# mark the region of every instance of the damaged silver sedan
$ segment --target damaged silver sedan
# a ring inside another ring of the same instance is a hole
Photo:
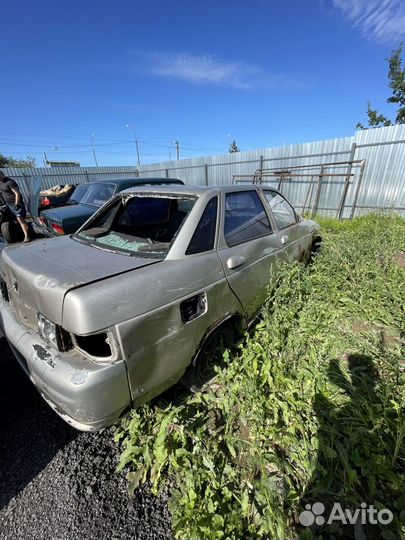
[[[302,219],[276,190],[252,185],[202,188],[179,185],[175,186],[134,188],[118,194],[108,202],[73,236],[35,241],[30,244],[8,247],[1,252],[1,325],[15,356],[43,397],[60,416],[79,430],[95,430],[112,424],[130,408],[141,404],[162,392],[183,377],[198,385],[218,343],[229,340],[236,329],[246,328],[264,302],[272,268],[279,259],[301,259],[308,256],[318,236],[318,227],[314,222]]]

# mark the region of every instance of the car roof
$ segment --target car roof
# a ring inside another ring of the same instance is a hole
[[[178,184],[183,185],[184,183],[182,180],[173,178],[159,177],[150,178],[142,177],[137,177],[133,178],[126,178],[110,179],[106,179],[94,180],[88,184],[109,183],[114,184],[118,186],[139,184],[140,185],[151,184],[155,184],[159,185],[164,184],[168,185],[173,184]]]
[[[119,193],[121,194],[124,193],[146,193],[150,192],[160,194],[175,194],[194,195],[198,195],[212,191],[217,191],[221,188],[218,186],[207,187],[190,185],[157,185],[152,187],[143,185],[138,187],[137,186],[133,186]]]
[[[177,186],[171,185],[157,185],[152,187],[150,186],[132,186],[119,193],[146,193],[150,192],[158,194],[174,194],[195,195],[199,196],[210,192],[214,193],[223,192],[236,192],[253,190],[259,188],[269,187],[272,191],[279,192],[270,186],[250,184],[239,185],[230,185],[208,186],[186,185]]]

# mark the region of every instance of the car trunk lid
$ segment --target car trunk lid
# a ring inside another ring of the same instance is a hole
[[[69,237],[62,237],[37,241],[21,246],[11,246],[3,250],[0,255],[1,269],[1,278],[6,283],[9,299],[18,319],[32,329],[36,329],[37,324],[36,318],[38,311],[58,325],[62,323],[62,312],[64,296],[70,290],[139,268],[160,262],[156,259],[133,257],[98,249],[92,246],[74,240]]]
[[[54,224],[63,228],[63,234],[69,234],[73,233],[91,217],[98,208],[96,207],[79,203],[74,205],[64,206],[49,210],[42,211],[40,216],[47,227],[53,234],[58,234],[58,231],[51,226]]]

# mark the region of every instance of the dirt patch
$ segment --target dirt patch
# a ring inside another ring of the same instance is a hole
[[[405,252],[399,252],[394,256],[394,260],[401,268],[405,269]]]
[[[391,348],[398,344],[400,341],[399,337],[393,334],[390,328],[383,326],[371,323],[365,323],[360,321],[353,324],[352,328],[353,332],[358,333],[367,333],[372,332],[379,336],[380,347],[387,349]]]

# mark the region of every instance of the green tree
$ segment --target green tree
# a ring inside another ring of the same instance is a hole
[[[31,168],[36,167],[36,163],[35,159],[31,157],[27,157],[26,159],[22,159],[14,158],[10,156],[6,156],[0,153],[0,167],[3,168],[11,167],[16,168]]]
[[[402,68],[402,58],[403,44],[401,43],[398,48],[393,50],[390,57],[387,60],[389,64],[388,75],[389,87],[392,91],[392,95],[387,99],[387,103],[390,103],[398,105],[395,121],[392,121],[371,107],[371,103],[367,101],[367,109],[368,125],[366,128],[360,121],[355,128],[366,129],[369,127],[376,127],[387,126],[395,124],[405,124],[405,68]]]
[[[230,144],[229,151],[229,153],[233,153],[240,152],[240,149],[237,144],[235,140]]]

